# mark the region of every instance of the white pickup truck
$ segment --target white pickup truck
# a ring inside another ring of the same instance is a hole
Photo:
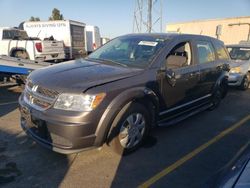
[[[65,57],[64,46],[63,41],[56,41],[52,39],[44,40],[43,41],[38,38],[29,38],[26,32],[27,31],[17,29],[15,28],[0,28],[0,55],[4,55],[14,57],[33,60],[38,62],[43,61],[59,61],[65,59]]]

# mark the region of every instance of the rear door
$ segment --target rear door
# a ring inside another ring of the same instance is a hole
[[[214,85],[219,77],[221,69],[221,64],[217,61],[216,56],[216,55],[212,42],[209,40],[197,40],[196,42],[197,60],[200,67],[200,80],[198,88],[199,88],[199,94],[200,96],[204,96],[210,94],[211,94]]]
[[[81,57],[86,54],[85,43],[85,27],[71,24],[70,26],[71,36],[71,42],[72,50],[71,55],[72,53],[72,58],[74,58]]]
[[[94,50],[93,47],[93,41],[94,43],[93,38],[93,32],[91,31],[86,31],[86,35],[87,45],[87,52],[92,52]]]

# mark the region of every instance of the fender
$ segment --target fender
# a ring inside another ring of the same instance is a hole
[[[125,91],[121,93],[115,98],[112,101],[106,109],[103,114],[99,122],[95,133],[96,137],[95,144],[96,146],[100,146],[105,142],[109,132],[112,124],[114,120],[117,115],[127,104],[136,100],[145,98],[145,97],[150,100],[156,108],[156,113],[158,114],[157,112],[159,108],[159,100],[157,96],[154,91],[148,88],[142,87],[135,87],[137,88],[132,88]]]

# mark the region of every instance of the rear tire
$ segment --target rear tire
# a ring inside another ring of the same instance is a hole
[[[108,143],[107,143],[114,151],[120,155],[126,155],[134,151],[140,147],[148,134],[150,126],[150,117],[149,113],[143,105],[136,103],[130,103],[124,107],[125,109],[124,111],[122,110],[119,112],[114,121],[114,124],[108,137]]]
[[[250,76],[249,73],[246,75],[245,75],[240,86],[240,89],[243,90],[247,90],[249,87],[249,83],[250,85],[249,81],[250,77],[249,79]]]

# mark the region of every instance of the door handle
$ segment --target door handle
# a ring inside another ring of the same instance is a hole
[[[219,70],[219,71],[223,69],[223,66],[221,65],[219,66],[217,66],[217,70]]]
[[[189,76],[192,77],[197,76],[195,75],[200,75],[200,72],[192,72],[192,74],[191,72]]]

